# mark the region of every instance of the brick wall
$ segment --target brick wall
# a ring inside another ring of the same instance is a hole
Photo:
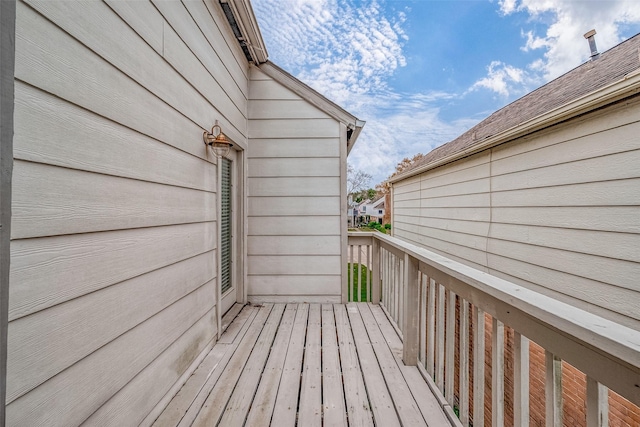
[[[563,425],[573,427],[579,427],[586,426],[586,375],[563,360],[562,366],[563,386]],[[530,409],[530,427],[545,427],[545,353],[544,349],[532,341],[530,347],[530,397],[529,401]],[[609,391],[609,427],[640,427],[640,408],[634,405],[614,392]],[[505,327],[505,427],[513,427],[514,371],[514,334],[511,328]],[[491,425],[491,384],[492,380],[491,369],[492,352],[491,348],[492,334],[492,320],[488,314],[485,318],[485,412],[484,425]],[[456,340],[455,381],[456,399],[459,395],[459,354],[460,330],[459,326],[460,312],[460,298],[456,303]],[[473,355],[469,363],[470,393],[470,417],[473,413]],[[473,317],[470,309],[470,329],[468,339],[473,350]]]

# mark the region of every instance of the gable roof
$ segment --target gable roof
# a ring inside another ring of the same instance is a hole
[[[640,89],[640,33],[561,76],[500,109],[455,139],[431,151],[409,169],[389,180],[389,182],[396,182],[409,177],[553,125],[601,107],[637,93]]]

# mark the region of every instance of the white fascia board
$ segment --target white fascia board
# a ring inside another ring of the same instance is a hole
[[[259,64],[268,61],[268,55],[254,11],[249,0],[220,0],[221,3],[227,3],[231,9],[242,34],[245,38],[246,43],[252,58]]]
[[[349,153],[366,122],[358,119],[350,113],[301,81],[276,65],[269,61],[258,65],[260,70],[273,79],[298,95],[333,118],[344,124],[353,132],[347,142],[347,153]]]
[[[587,113],[633,95],[640,93],[640,68],[628,74],[623,78],[619,80],[563,105],[502,132],[485,139],[482,143],[471,146],[464,150],[450,155],[396,176],[386,181],[392,184],[425,172],[443,165],[480,152],[521,137]]]

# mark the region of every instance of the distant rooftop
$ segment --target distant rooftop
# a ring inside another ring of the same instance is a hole
[[[640,68],[640,33],[583,64],[502,108],[455,139],[431,151],[399,176],[404,177],[411,176],[413,171],[419,168],[423,169],[428,165],[480,144],[487,139],[502,132],[549,112],[556,108],[582,97],[621,79],[631,72]]]

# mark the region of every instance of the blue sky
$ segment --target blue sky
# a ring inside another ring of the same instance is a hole
[[[589,47],[582,35],[594,27],[597,32],[596,41],[601,52],[640,32],[640,0],[439,0],[387,0],[367,1],[345,0],[252,0],[271,60],[346,109],[367,123],[349,158],[350,164],[373,175],[371,187],[388,177],[402,158],[429,151],[453,139],[496,110],[589,59]]]

